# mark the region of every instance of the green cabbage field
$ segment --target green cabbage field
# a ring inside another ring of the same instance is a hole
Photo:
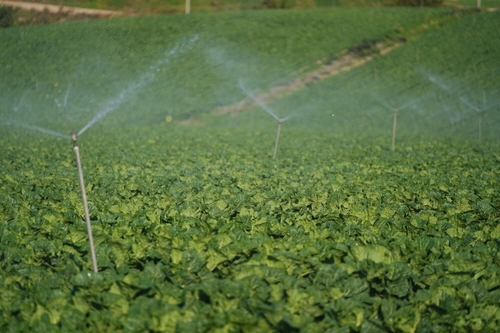
[[[500,262],[498,251],[500,236],[500,181],[498,143],[479,147],[458,142],[430,142],[406,141],[402,150],[392,154],[383,140],[350,140],[330,134],[283,130],[281,159],[270,159],[273,133],[206,129],[178,129],[167,125],[149,129],[115,129],[80,140],[100,272],[91,272],[80,198],[70,141],[9,133],[1,135],[3,180],[0,186],[1,251],[0,280],[3,331],[146,331],[239,332],[289,331],[318,332],[446,332],[495,331],[500,325]]]
[[[346,8],[317,10],[214,13],[120,19],[0,29],[0,245],[0,332],[347,332],[496,332],[500,331],[500,143],[497,129],[500,123],[500,74],[499,13],[467,13],[447,9]],[[307,84],[285,96],[264,94],[278,87],[284,87],[334,61],[347,61],[348,57],[365,63]],[[71,133],[77,131],[99,271],[93,272]],[[396,144],[391,150],[391,133]]]

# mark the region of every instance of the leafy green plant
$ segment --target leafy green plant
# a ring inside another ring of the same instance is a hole
[[[485,142],[480,151],[465,142],[402,140],[398,151],[391,153],[382,137],[363,140],[300,127],[289,133],[279,160],[264,158],[268,152],[261,144],[260,129],[189,128],[164,125],[141,127],[106,126],[106,130],[81,138],[80,145],[86,150],[87,187],[100,273],[92,273],[88,257],[88,248],[72,153],[67,140],[24,133],[5,126],[0,133],[1,156],[4,172],[0,184],[0,286],[1,330],[31,330],[34,326],[65,330],[193,330],[197,331],[306,329],[315,330],[422,330],[437,326],[447,330],[474,329],[493,329],[500,323],[498,301],[498,273],[496,240],[500,235],[498,197],[497,143]]]
[[[428,6],[439,6],[443,4],[443,0],[394,0],[394,4],[400,6],[409,6],[416,7],[421,6],[419,7]]]
[[[72,22],[67,24],[13,30],[0,33],[0,39],[5,46],[0,51],[0,63],[9,64],[0,68],[1,76],[10,79],[0,82],[0,95],[7,105],[17,106],[22,98],[21,106],[16,113],[10,108],[1,109],[2,117],[47,127],[67,133],[87,122],[104,105],[141,77],[151,65],[165,58],[166,53],[171,52],[198,33],[199,39],[197,45],[181,57],[177,54],[170,58],[170,63],[160,66],[149,84],[128,94],[120,110],[121,117],[113,119],[124,124],[156,122],[163,121],[168,113],[175,119],[195,117],[212,109],[216,106],[230,104],[238,101],[245,96],[235,85],[242,78],[251,85],[263,89],[296,77],[303,66],[315,66],[316,61],[366,40],[382,39],[393,32],[395,27],[412,26],[444,14],[440,9],[411,10],[396,8],[371,11],[351,7],[341,11],[329,10],[222,13],[195,14],[187,18],[183,15],[115,19],[107,21]],[[28,111],[33,104],[37,105],[36,119]],[[18,54],[19,58],[13,59],[11,54]]]
[[[255,331],[334,331],[356,332],[495,331],[500,325],[498,240],[500,236],[500,176],[497,165],[499,145],[494,136],[486,137],[480,146],[464,137],[410,135],[404,116],[398,123],[398,149],[392,153],[387,145],[387,122],[378,110],[368,112],[377,102],[362,90],[372,89],[390,103],[403,104],[408,97],[425,95],[431,85],[420,71],[403,65],[422,48],[422,63],[429,71],[444,68],[443,77],[467,79],[497,68],[496,48],[478,37],[498,26],[497,13],[467,17],[424,36],[362,67],[318,84],[272,105],[273,109],[290,110],[306,106],[290,123],[280,149],[280,159],[270,159],[270,148],[262,144],[274,139],[274,126],[262,112],[251,122],[252,113],[198,117],[198,127],[181,125],[179,119],[189,113],[189,98],[204,97],[216,78],[231,92],[232,72],[250,74],[229,61],[229,72],[220,63],[216,70],[206,72],[200,64],[205,55],[220,60],[214,41],[232,50],[243,47],[271,62],[251,77],[252,85],[264,87],[281,75],[339,49],[349,48],[368,38],[401,33],[402,24],[418,24],[444,13],[440,10],[415,10],[392,8],[384,11],[286,12],[297,22],[311,22],[313,13],[327,36],[331,20],[351,19],[372,22],[372,31],[337,37],[340,45],[333,47],[321,43],[292,55],[284,64],[274,58],[268,40],[279,43],[290,26],[282,11],[247,14],[175,17],[166,26],[162,17],[92,23],[84,22],[58,26],[0,30],[7,49],[48,67],[27,68],[7,57],[8,52],[0,48],[2,76],[11,79],[0,83],[8,102],[0,126],[0,331],[190,331],[194,332]],[[85,151],[86,183],[100,273],[92,273],[71,143],[65,134],[98,113],[86,104],[104,104],[164,55],[179,46],[187,33],[198,30],[206,45],[169,59],[173,65],[165,75],[116,113],[116,118],[97,123],[78,143]],[[79,28],[95,29],[102,37],[103,53],[87,53],[81,74],[74,58],[64,63],[53,51],[57,46],[63,54],[74,55],[93,44]],[[458,61],[457,49],[468,55],[470,45],[484,51],[470,67]],[[298,46],[310,45],[313,26],[299,26],[305,34],[297,39]],[[482,74],[477,89],[496,89],[496,80]],[[446,52],[446,41],[463,41],[464,32],[469,33],[466,45]],[[175,98],[152,100],[167,87],[178,93]],[[48,111],[55,97],[66,104],[68,110]],[[32,126],[46,127],[62,135],[46,136]],[[11,120],[31,121],[32,128],[12,126]],[[256,34],[248,45],[241,40],[250,33]],[[227,103],[243,96],[239,93],[223,99]],[[172,122],[164,122],[166,111],[174,116]],[[37,102],[37,113],[27,111]],[[443,117],[427,119],[438,124]],[[237,19],[246,24],[239,31]],[[150,32],[161,25],[158,35]],[[189,87],[192,94],[180,94]],[[473,22],[477,30],[467,29]],[[77,38],[81,44],[67,42]]]
[[[15,11],[16,10],[11,7],[2,5],[0,7],[0,28],[5,28],[13,25],[14,21],[14,15]]]

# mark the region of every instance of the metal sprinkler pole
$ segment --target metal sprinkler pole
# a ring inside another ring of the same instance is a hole
[[[478,139],[479,143],[481,143],[482,135],[482,112],[484,111],[478,110],[477,109],[478,115]]]
[[[396,132],[397,120],[397,116],[398,110],[396,109],[394,109],[394,115],[393,128],[392,141],[391,150],[394,151],[395,149],[395,144]]]
[[[273,157],[275,160],[276,156],[278,147],[279,139],[280,135],[281,125],[283,121],[283,119],[278,119],[278,128],[277,135],[276,139],[274,152]]]
[[[92,228],[89,215],[88,204],[87,200],[85,187],[82,167],[80,158],[79,149],[76,139],[77,139],[77,133],[72,133],[73,149],[75,153],[79,177],[79,181],[81,189],[82,197],[83,204],[86,221],[87,230],[89,241],[91,256],[93,267],[94,272],[98,272],[97,262],[94,245],[92,232]]]

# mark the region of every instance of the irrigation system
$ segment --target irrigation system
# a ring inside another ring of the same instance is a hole
[[[396,107],[394,110],[393,128],[392,136],[391,147],[391,151],[394,151],[395,149],[396,130],[397,128],[397,118],[398,110]]]
[[[468,101],[464,98],[460,96],[459,100],[477,112],[478,118],[478,142],[481,143],[482,139],[482,117],[485,111],[497,105],[491,105],[487,107],[479,108]],[[483,99],[485,105],[485,101],[484,92],[483,94]]]
[[[77,141],[77,133],[72,133],[73,147],[75,154],[81,190],[83,204],[85,216],[90,249],[91,258],[94,272],[98,273],[98,268],[94,244],[93,240],[92,229],[89,212],[87,199],[84,180],[83,171],[79,151],[79,147]]]
[[[486,107],[484,107],[486,104],[486,100],[484,90],[483,92],[483,108],[480,108],[473,104],[463,97],[459,97],[458,100],[472,109],[475,110],[478,116],[478,142],[481,143],[482,139],[482,118],[485,111],[498,105],[498,104],[491,105]],[[439,79],[432,75],[426,75],[427,79],[431,82],[439,87],[446,92],[451,96],[455,97],[457,93],[452,91],[449,86],[445,84]]]
[[[382,100],[378,97],[375,94],[374,96],[379,102],[382,105],[388,108],[393,111],[393,127],[392,134],[391,147],[391,151],[395,151],[396,136],[397,128],[397,120],[398,112],[414,104],[428,96],[428,94],[424,95],[398,107],[394,107],[388,103]]]
[[[276,158],[277,152],[279,141],[280,133],[281,129],[281,125],[283,121],[283,119],[278,119],[278,125],[277,136],[276,138],[274,151],[273,156],[274,160]]]
[[[79,181],[80,186],[90,248],[90,253],[94,272],[98,272],[97,261],[88,206],[83,171],[77,138],[87,130],[104,118],[105,116],[114,111],[125,101],[126,97],[153,81],[156,70],[161,66],[169,63],[171,57],[178,53],[183,51],[199,40],[198,34],[186,42],[166,52],[164,57],[160,59],[145,72],[135,80],[130,82],[118,95],[108,100],[100,111],[84,126],[77,132],[72,133],[71,136],[55,131],[37,126],[27,124],[23,122],[12,121],[7,123],[12,125],[36,131],[53,136],[72,140],[77,166]],[[67,116],[68,100],[72,86],[71,82],[67,88],[62,105]],[[12,111],[17,112],[20,105],[28,92],[27,89],[14,106]],[[58,101],[55,102],[60,106]]]
[[[79,147],[77,141],[78,133],[74,133],[70,136],[66,135],[62,133],[37,126],[30,125],[22,122],[13,121],[8,124],[40,132],[51,136],[60,137],[66,139],[72,139],[73,143],[73,148],[75,155],[76,160],[80,186],[85,217],[90,248],[90,252],[93,269],[93,271],[97,273],[98,269],[96,256],[92,232],[92,227],[89,212],[84,180],[83,172],[79,150]]]
[[[277,155],[277,153],[282,123],[288,120],[293,117],[293,114],[288,115],[287,117],[283,118],[278,117],[267,105],[260,100],[250,91],[246,88],[242,82],[240,80],[239,85],[242,91],[258,105],[271,116],[277,121],[278,125],[277,135],[276,137],[274,150],[273,155],[273,159],[275,159]]]

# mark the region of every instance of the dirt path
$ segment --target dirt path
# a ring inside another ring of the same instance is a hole
[[[0,5],[3,5],[18,8],[25,10],[32,10],[41,12],[46,11],[53,14],[57,14],[59,13],[66,14],[70,16],[77,15],[84,15],[100,17],[106,18],[110,17],[114,17],[123,16],[125,13],[118,11],[104,10],[81,8],[62,6],[47,4],[16,1],[0,0]]]
[[[446,1],[442,4],[446,6],[451,7],[462,10],[467,9],[477,9],[477,7],[471,6],[466,6]],[[487,7],[483,6],[479,9],[482,11],[493,12],[499,11],[500,9],[500,7]]]
[[[314,70],[302,69],[303,74],[298,75],[296,78],[284,84],[277,85],[272,87],[266,91],[256,92],[253,93],[256,98],[263,103],[267,104],[303,89],[313,84],[361,66],[369,62],[379,56],[383,56],[399,47],[408,41],[426,32],[431,28],[438,26],[442,23],[439,19],[433,19],[409,30],[391,39],[374,43],[367,45],[363,45],[347,50],[341,51],[328,58],[322,59],[315,63],[321,67]],[[233,114],[246,110],[249,110],[256,107],[255,103],[252,99],[248,97],[234,104],[219,107],[212,112],[216,115]],[[447,18],[445,16],[442,22],[446,22]]]
[[[361,66],[374,59],[374,54],[384,55],[401,46],[402,42],[377,42],[366,55],[365,52],[344,50],[340,52],[334,57],[336,60],[330,61],[323,59],[319,61],[320,68],[303,74],[291,81],[284,84],[278,85],[271,88],[265,92],[256,93],[255,95],[258,100],[266,104],[306,88],[315,83],[335,76],[343,72],[349,71],[357,67]],[[218,115],[231,114],[255,107],[255,102],[250,98],[246,98],[235,104],[218,107],[213,113]]]

